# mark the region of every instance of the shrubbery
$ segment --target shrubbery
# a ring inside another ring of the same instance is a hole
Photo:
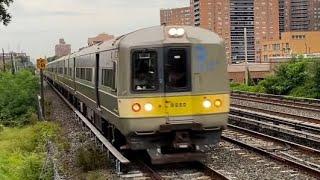
[[[289,62],[284,64],[279,65],[276,69],[274,75],[271,75],[264,80],[260,81],[258,85],[251,86],[247,86],[242,84],[231,84],[232,90],[244,91],[257,92],[280,95],[285,95],[301,97],[316,98],[320,99],[320,59],[312,59],[314,60],[300,58],[298,59],[293,59]]]
[[[46,144],[48,140],[54,140],[58,130],[58,126],[52,123],[44,123],[40,123],[22,128],[4,128],[4,131],[0,135],[0,179],[39,179],[42,169],[46,154]],[[52,174],[42,174],[43,179],[52,179]],[[51,172],[47,170],[46,172]]]
[[[0,124],[5,124],[3,125],[10,126],[23,125],[28,123],[30,118],[36,109],[36,96],[38,89],[38,79],[29,71],[22,71],[14,75],[6,72],[4,73],[0,73]]]

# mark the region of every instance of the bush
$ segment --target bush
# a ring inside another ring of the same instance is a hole
[[[86,171],[90,171],[94,170],[99,169],[106,166],[108,161],[104,153],[100,152],[94,145],[88,145],[80,147],[77,151],[76,158],[76,163],[78,167],[82,168],[82,170]]]
[[[6,128],[0,135],[0,179],[39,179],[43,164],[45,160],[46,152],[46,144],[47,140],[51,140],[55,139],[56,133],[58,129],[57,125],[51,123],[47,123],[43,122],[35,125],[29,126],[22,128]],[[51,179],[53,178],[45,178],[50,176],[50,169],[48,174],[44,174],[44,179]]]
[[[264,87],[260,86],[256,85],[258,86],[250,86],[243,84],[231,83],[231,85],[230,86],[233,91],[242,91],[253,92],[264,93],[265,91]]]
[[[254,86],[248,86],[241,84],[231,84],[231,88],[234,90],[243,91],[255,92],[259,92],[280,95],[286,95],[299,97],[316,98],[320,99],[320,59],[305,59],[302,57],[295,57],[289,62],[281,65],[276,68],[275,74],[265,78],[262,82],[261,80],[258,85]]]
[[[258,84],[265,88],[266,92],[267,93],[281,95],[285,95],[289,94],[292,90],[304,84],[308,78],[307,66],[307,62],[305,61],[292,61],[289,63],[280,65],[275,71],[275,75],[268,77],[264,80]]]
[[[0,73],[0,122],[4,125],[9,126],[24,125],[29,123],[29,118],[35,111],[37,103],[36,99],[36,95],[38,90],[38,80],[31,72],[27,71],[22,71],[14,75],[7,73]]]

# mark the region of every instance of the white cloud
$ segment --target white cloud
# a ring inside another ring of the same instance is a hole
[[[6,49],[16,50],[20,45],[20,49],[28,53],[34,58],[42,56],[49,56],[54,54],[54,46],[61,37],[65,38],[66,42],[71,44],[74,51],[85,45],[88,37],[97,35],[102,32],[119,35],[141,28],[160,24],[159,12],[160,8],[169,8],[185,6],[189,5],[189,0],[116,0],[27,0],[15,0],[9,10],[13,16],[12,21],[7,27],[0,25],[0,46]]]

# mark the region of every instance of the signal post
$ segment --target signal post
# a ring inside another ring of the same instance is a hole
[[[37,69],[41,70],[40,71],[40,92],[41,100],[40,98],[41,102],[40,100],[41,106],[40,104],[41,109],[40,114],[41,119],[44,119],[45,118],[44,101],[44,92],[43,79],[44,81],[43,74],[43,70],[46,68],[47,64],[47,60],[45,59],[40,58],[38,59],[37,60]]]

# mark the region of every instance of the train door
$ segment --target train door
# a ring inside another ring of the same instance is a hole
[[[166,111],[168,116],[167,119],[168,123],[174,123],[181,120],[177,116],[184,116],[191,114],[192,108],[192,100],[190,95],[191,93],[191,72],[190,47],[167,47],[164,51],[164,87],[165,103]],[[186,122],[185,116],[183,121]]]
[[[100,55],[98,52],[95,56],[96,61],[95,64],[96,62],[95,75],[95,91],[97,102],[97,106],[100,107],[100,101],[99,88],[99,84],[100,78],[99,80],[100,64]]]
[[[76,93],[76,85],[75,81],[76,75],[76,58],[74,58],[72,59],[73,63],[72,65],[73,71],[72,75],[73,85],[74,90]]]

